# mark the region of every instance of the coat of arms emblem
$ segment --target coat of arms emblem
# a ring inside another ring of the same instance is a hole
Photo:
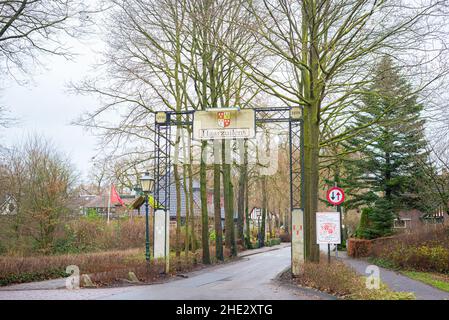
[[[225,128],[229,126],[231,122],[231,113],[229,112],[218,112],[217,115],[217,122],[219,127]]]

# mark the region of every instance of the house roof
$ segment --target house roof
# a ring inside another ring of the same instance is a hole
[[[101,194],[103,195],[98,195],[89,201],[84,205],[87,208],[107,208],[108,206],[109,197],[108,194]],[[136,198],[132,198],[124,197],[122,199],[126,206],[127,205],[131,205],[135,199]],[[111,202],[111,206],[120,206],[120,204],[117,200],[116,202]]]

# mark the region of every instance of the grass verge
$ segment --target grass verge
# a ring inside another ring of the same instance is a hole
[[[424,283],[444,291],[449,292],[449,275],[441,273],[429,272],[410,270],[405,270],[400,268],[394,264],[390,261],[382,258],[370,258],[367,260],[371,263],[384,268],[392,270],[397,271],[410,278]]]
[[[389,289],[385,284],[381,283],[379,289],[368,289],[366,285],[366,278],[358,274],[351,268],[347,266],[342,262],[333,260],[329,265],[324,257],[319,263],[306,263],[301,266],[301,276],[293,279],[295,283],[303,287],[313,288],[347,300],[415,300],[415,294],[408,292],[396,292]]]
[[[187,272],[205,267],[201,263],[201,253],[199,249],[196,254],[190,253],[187,259],[183,252],[179,258],[172,254],[170,258],[170,274],[163,274],[165,264],[163,260],[156,260],[152,259],[150,263],[146,263],[144,251],[140,249],[130,249],[128,250],[120,250],[82,254],[72,254],[49,256],[21,257],[0,257],[0,286],[4,286],[12,284],[47,280],[70,276],[66,272],[67,266],[74,265],[78,267],[81,274],[90,274],[93,282],[98,286],[114,286],[126,283],[129,272],[134,272],[139,280],[146,283],[153,283],[174,276],[178,273]]]
[[[128,278],[130,272],[134,272],[138,279],[144,283],[150,283],[159,282],[175,276],[178,274],[200,269],[205,267],[201,262],[201,250],[197,250],[196,254],[190,253],[187,258],[183,252],[180,257],[176,257],[175,253],[171,253],[170,262],[170,270],[169,274],[163,274],[165,263],[163,259],[156,260],[152,259],[148,264],[145,259],[144,251],[140,249],[131,249],[127,250],[120,250],[82,254],[72,254],[48,256],[20,257],[0,257],[0,286],[4,286],[12,284],[40,281],[70,276],[66,272],[67,266],[74,265],[78,267],[81,274],[87,274],[91,275],[91,280],[98,286],[114,286],[128,284],[124,279]],[[213,259],[212,264],[221,263]],[[229,257],[229,253],[225,249],[225,255]],[[213,257],[214,251],[211,247],[211,253]],[[225,262],[232,259],[226,257]]]
[[[418,281],[420,281],[431,286],[441,290],[444,291],[449,292],[449,276],[444,274],[438,274],[426,272],[410,271],[402,271],[402,273],[408,277]]]

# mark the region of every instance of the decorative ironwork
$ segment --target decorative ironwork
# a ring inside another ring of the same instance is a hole
[[[302,119],[292,119],[290,112],[292,107],[283,107],[279,108],[255,108],[256,118],[256,125],[261,125],[265,123],[288,123],[289,133],[290,167],[290,179],[291,183],[290,190],[291,195],[290,200],[291,209],[303,208],[302,200],[303,198],[303,183],[304,179],[303,172],[303,123]],[[171,111],[166,112],[166,123],[156,123],[155,138],[155,187],[154,196],[157,203],[164,208],[170,208],[170,166],[171,126],[176,126],[191,127],[193,124],[194,110],[177,112]]]
[[[291,210],[296,209],[303,208],[302,202],[303,196],[302,192],[304,189],[302,184],[303,180],[303,158],[302,153],[303,149],[302,132],[302,120],[296,121],[291,120],[289,124],[289,132],[290,161],[290,200]]]
[[[167,121],[168,125],[156,123],[155,138],[155,160],[154,173],[155,181],[154,192],[155,206],[160,209],[168,210],[170,203],[170,170],[171,166],[170,153],[171,141],[170,143],[171,133],[171,125]]]

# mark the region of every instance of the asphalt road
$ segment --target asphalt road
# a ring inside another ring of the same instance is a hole
[[[208,300],[215,299],[219,300],[238,299],[283,299],[296,300],[325,299],[330,297],[313,290],[305,289],[282,285],[275,280],[276,276],[290,265],[290,247],[244,257],[238,261],[223,265],[208,268],[188,274],[188,278],[181,278],[161,284],[134,286],[115,288],[84,289],[74,290],[61,289],[41,290],[0,290],[0,300],[11,299],[107,299],[120,300],[124,299],[145,300]]]

